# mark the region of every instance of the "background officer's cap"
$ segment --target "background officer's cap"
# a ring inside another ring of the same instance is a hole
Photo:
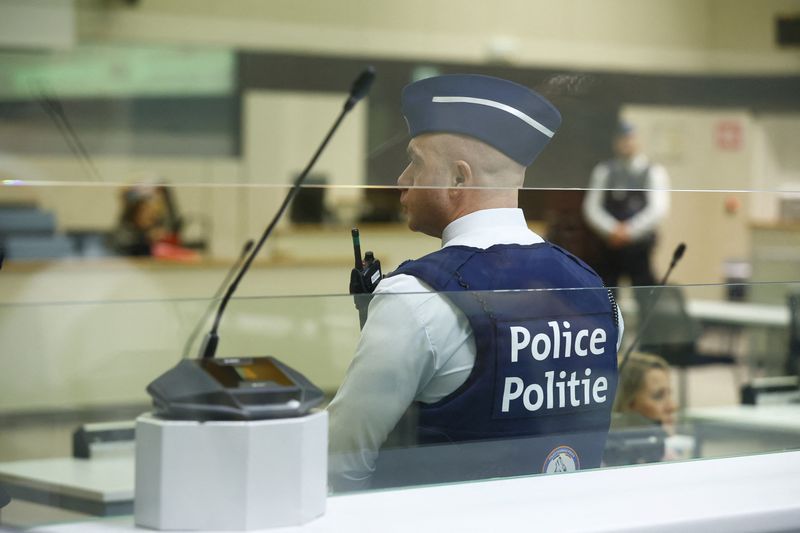
[[[620,120],[617,125],[614,133],[616,137],[622,137],[634,134],[636,133],[636,129],[633,124],[629,122],[624,120]]]
[[[523,166],[529,166],[548,143],[561,123],[560,113],[553,105],[538,93],[521,85],[502,79],[479,75],[447,75],[429,78],[409,84],[402,91],[402,111],[407,121],[411,138],[424,133],[442,132],[460,134],[475,138],[495,148]]]

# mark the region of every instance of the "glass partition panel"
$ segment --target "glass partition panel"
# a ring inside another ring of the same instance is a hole
[[[619,366],[603,368],[603,361],[614,361],[613,326],[588,311],[591,301],[607,298],[606,291],[576,290],[447,293],[438,295],[468,314],[478,353],[471,373],[455,364],[461,347],[442,346],[436,331],[427,330],[436,367],[413,392],[416,401],[391,430],[379,450],[366,445],[383,429],[378,424],[366,430],[371,413],[391,411],[402,377],[376,384],[358,371],[368,367],[368,341],[362,340],[353,370],[331,407],[331,453],[332,487],[337,491],[461,481],[667,461],[709,458],[797,449],[800,433],[794,423],[800,392],[797,375],[797,304],[800,282],[773,284],[784,295],[782,304],[750,304],[718,296],[742,290],[742,285],[663,286],[626,288],[617,292],[625,332],[619,353]],[[376,333],[381,324],[367,322],[366,334],[394,340],[403,327],[401,320]],[[354,389],[368,397],[363,405],[351,403]],[[358,411],[358,422],[348,420],[345,407]],[[344,434],[337,434],[337,421],[348,427]],[[379,294],[371,304],[380,312]],[[414,317],[425,316],[424,308],[418,307]],[[394,355],[388,339],[386,351]]]
[[[579,289],[380,294],[370,301],[365,337],[360,340],[359,315],[352,296],[340,294],[295,296],[241,296],[231,301],[220,330],[219,359],[271,355],[305,375],[325,393],[331,418],[330,488],[334,492],[449,482],[797,449],[800,433],[794,422],[798,395],[798,282],[740,284],[626,287],[613,291],[625,325],[619,351],[608,289]],[[196,358],[218,300],[194,298],[137,299],[109,296],[73,301],[27,297],[5,285],[6,301],[0,307],[4,360],[0,398],[0,451],[3,465],[74,455],[73,433],[81,424],[105,420],[131,420],[152,407],[144,387],[184,357]],[[175,278],[191,278],[201,286],[221,272],[131,266],[118,278],[135,285],[139,276],[161,284],[164,294]],[[741,302],[736,295],[758,290],[764,284],[778,297],[774,303]],[[428,346],[412,336],[420,319],[442,322],[442,331],[428,330]],[[111,278],[74,272],[71,283],[108,284]],[[92,453],[132,460],[132,448],[105,449],[101,446]],[[299,267],[281,274],[285,284],[300,284],[309,271]],[[257,267],[256,280],[277,272]]]

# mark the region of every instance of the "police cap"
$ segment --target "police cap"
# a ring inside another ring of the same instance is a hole
[[[481,75],[445,75],[424,79],[407,85],[402,91],[402,109],[412,138],[424,133],[438,132],[460,134],[475,138],[495,148],[523,166],[529,166],[552,138],[561,123],[560,113],[549,101],[531,89],[507,80]]]

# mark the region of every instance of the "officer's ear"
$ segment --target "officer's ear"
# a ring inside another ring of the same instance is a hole
[[[465,161],[459,160],[455,162],[455,169],[452,186],[457,187],[461,187],[472,183],[472,173],[470,165]]]

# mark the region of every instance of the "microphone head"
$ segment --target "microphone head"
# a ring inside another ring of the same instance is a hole
[[[673,256],[673,261],[677,261],[681,259],[686,249],[686,244],[684,243],[680,243],[676,248],[674,253]]]
[[[351,87],[350,95],[345,105],[345,109],[349,110],[353,108],[357,102],[367,95],[375,78],[376,74],[374,67],[370,66],[364,69],[354,81]]]

